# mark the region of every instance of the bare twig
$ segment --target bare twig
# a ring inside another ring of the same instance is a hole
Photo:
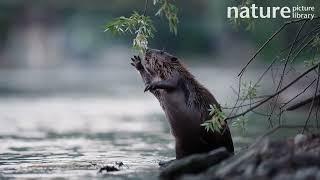
[[[256,57],[269,43],[269,41],[270,43],[272,39],[278,35],[276,34],[278,34],[289,24],[284,23],[286,24],[284,24],[269,38],[259,49],[252,57],[247,63],[241,70],[239,74],[237,75],[240,76],[244,73],[245,70],[249,65]]]
[[[320,95],[315,95],[317,96],[313,96],[302,101],[287,108],[286,110],[289,111],[295,110],[299,108],[312,102],[314,98],[316,100],[320,99]]]
[[[316,123],[316,128],[319,129],[319,123],[318,120],[319,122],[318,118],[319,108],[320,110],[319,106],[320,107],[318,104],[316,111],[316,119],[315,117]]]
[[[318,99],[320,98],[320,95],[315,96],[317,97],[312,97],[304,100],[300,102],[293,105],[292,105],[285,110],[290,111],[291,111],[303,106],[311,102],[313,98]],[[317,79],[314,79],[305,89],[305,90],[300,93],[295,97],[285,104],[286,105],[291,102],[291,101],[297,97],[301,94],[305,92]],[[315,57],[317,50],[316,50],[314,54],[313,60],[314,58],[315,60]]]
[[[147,12],[148,2],[148,0],[145,0],[145,4],[143,14],[143,16],[145,16]]]
[[[241,108],[245,106],[248,106],[242,104],[246,101],[245,100],[249,95],[250,94],[246,94],[246,96],[242,99],[244,99],[240,104],[239,106],[238,104],[241,99],[240,97],[241,91],[241,84],[242,76],[240,76],[239,79],[238,90],[237,94],[237,98],[236,102],[233,107],[231,111],[228,116],[228,117],[232,116],[232,115],[235,109],[235,115],[238,111],[240,107]],[[258,85],[265,75],[272,67],[275,62],[276,62],[277,58],[274,58],[272,62],[271,62],[267,68],[258,79],[256,83],[255,82],[254,87]],[[259,102],[263,100],[258,100],[260,101],[256,101],[254,104]],[[253,105],[250,103],[249,103],[248,105]]]
[[[302,51],[313,41],[315,37],[312,38],[305,44],[303,46],[295,55],[292,59],[291,62],[293,62]]]
[[[305,89],[292,98],[281,106],[281,110],[282,109],[291,102],[295,99],[301,95],[306,92],[306,90],[310,88],[316,80],[315,78]],[[289,111],[294,109],[289,109],[293,107],[294,106],[290,106],[290,107],[284,110],[285,111]]]
[[[305,20],[303,24],[301,26],[295,37],[294,42],[295,43],[292,43],[291,47],[287,56],[286,59],[281,76],[280,75],[280,80],[276,89],[276,93],[279,90],[282,85],[286,70],[290,57],[292,53],[292,51],[299,36],[303,28],[308,21],[309,20]],[[275,110],[276,106],[273,106],[271,110],[270,117],[268,119],[269,122],[271,127],[273,126],[271,118]],[[277,104],[279,98],[278,94],[276,97],[275,95],[275,102],[273,103]]]
[[[318,67],[320,66],[320,62],[306,70],[289,83],[283,86],[285,77],[287,77],[288,73],[292,71],[297,72],[291,64],[301,53],[305,51],[313,41],[316,33],[320,30],[319,24],[315,24],[313,29],[303,34],[302,32],[307,23],[316,19],[319,19],[320,17],[317,17],[313,19],[299,19],[286,22],[271,35],[253,55],[247,63],[243,67],[238,75],[239,79],[238,90],[237,92],[234,90],[237,95],[236,101],[232,108],[231,112],[224,120],[229,120],[237,118],[245,115],[250,112],[254,113],[258,115],[264,116],[268,118],[270,127],[273,127],[273,123],[271,117],[273,119],[276,108],[279,107],[279,113],[276,113],[278,121],[277,127],[272,128],[271,132],[264,135],[266,136],[277,130],[281,128],[299,128],[304,127],[303,125],[291,126],[287,125],[283,125],[283,121],[282,121],[285,117],[285,107],[292,101],[307,91],[316,81],[316,79],[311,79],[307,76]],[[247,98],[249,93],[243,94],[241,87],[244,73],[248,67],[265,48],[289,25],[296,23],[300,23],[301,25],[296,34],[294,40],[290,42],[289,46],[284,49],[280,50],[279,54],[276,56],[256,81],[253,87],[256,87],[263,79],[269,71],[271,71],[272,79],[276,87],[275,92],[271,95],[262,99],[257,100],[250,99],[249,103],[247,103]],[[301,92],[282,105],[277,106],[279,95],[290,87],[298,81],[304,77],[308,77],[312,82]],[[257,112],[256,109],[261,106],[272,100],[273,104],[269,104],[270,108],[270,113],[265,113]],[[279,66],[280,68],[276,69],[277,73],[276,76],[280,76],[279,80],[275,80],[274,73],[274,67],[280,64],[284,66]],[[286,57],[284,58],[284,62],[278,60],[285,54],[283,53],[287,53]],[[308,125],[308,123],[312,109],[311,109],[307,120],[305,126],[306,128]],[[315,100],[317,94],[312,98]],[[319,102],[320,100],[320,93],[319,95]],[[299,35],[304,34],[301,36]]]
[[[255,111],[254,109],[252,112],[258,115],[263,116],[269,117],[271,115],[263,113]]]
[[[318,65],[318,75],[317,79],[316,88],[314,93],[314,97],[313,97],[311,105],[309,110],[308,117],[305,123],[302,133],[304,133],[305,130],[309,121],[314,105],[315,100],[317,95],[318,88],[320,76],[320,65]]]
[[[237,98],[235,103],[231,111],[228,116],[228,117],[232,115],[234,111],[238,112],[237,111],[242,104],[239,105],[239,107],[237,107],[238,103],[240,100],[241,89],[241,85],[242,77],[239,77],[238,83],[238,87]]]
[[[299,20],[294,20],[285,22],[270,38],[266,41],[252,57],[247,63],[241,70],[239,74],[237,75],[240,76],[244,73],[244,72],[246,69],[256,57],[274,38],[284,29],[287,25],[300,22],[303,21],[310,20],[312,19],[297,19]],[[316,17],[311,20],[314,20],[319,19],[320,17]]]
[[[311,36],[317,33],[318,33],[318,32],[320,29],[320,25],[310,31],[299,38],[296,42],[298,42],[302,41],[302,43],[296,48],[299,48],[302,44],[304,44],[303,42],[307,39]],[[289,49],[294,42],[295,40],[286,47],[280,51],[280,53],[284,52]]]
[[[259,100],[245,104],[242,104],[238,106],[233,107],[235,106],[231,107],[220,107],[223,109],[231,109],[231,110],[236,108],[240,108],[248,106],[252,106],[252,105],[260,102],[264,100],[262,99]]]
[[[320,63],[317,63],[316,65],[310,68],[303,73],[280,90],[275,93],[254,106],[253,106],[245,111],[239,114],[232,116],[226,118],[225,120],[233,119],[244,115],[253,110],[259,107],[265,103],[266,102],[278,95],[290,87],[306,75],[318,67]]]

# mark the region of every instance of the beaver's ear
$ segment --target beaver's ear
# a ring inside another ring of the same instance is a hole
[[[178,60],[177,57],[171,57],[171,61],[174,62],[176,62]]]

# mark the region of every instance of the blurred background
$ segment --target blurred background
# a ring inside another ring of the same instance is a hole
[[[97,177],[96,170],[99,165],[121,161],[130,166],[124,173],[116,174],[109,178],[136,177],[154,177],[157,171],[157,161],[174,157],[174,145],[168,125],[156,99],[148,93],[143,93],[144,86],[139,75],[130,65],[130,59],[135,53],[131,48],[132,36],[115,36],[104,32],[104,25],[119,16],[129,16],[134,11],[143,12],[144,0],[125,1],[109,0],[74,1],[70,0],[0,0],[0,177],[29,177],[33,178],[50,177]],[[232,103],[235,97],[231,87],[237,84],[236,78],[241,66],[245,64],[262,43],[283,23],[284,19],[257,20],[254,31],[247,31],[240,27],[234,27],[226,17],[227,6],[237,5],[236,1],[187,0],[189,1],[177,1],[180,22],[177,36],[169,32],[166,18],[153,17],[157,10],[150,1],[147,14],[153,18],[157,31],[154,39],[150,43],[150,47],[167,51],[180,57],[197,79],[213,93],[221,104]],[[289,43],[299,28],[294,26],[289,28],[267,48],[254,64],[247,77],[256,77],[271,59],[275,51]],[[239,131],[232,129],[236,150],[238,151],[252,141],[265,128],[266,122],[252,122],[247,135],[242,135]],[[258,5],[292,6],[298,3],[316,5],[313,1],[290,1],[278,1],[259,2]],[[266,79],[267,85],[272,83]]]

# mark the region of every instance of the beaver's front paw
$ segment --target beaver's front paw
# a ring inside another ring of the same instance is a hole
[[[131,65],[133,66],[138,70],[142,70],[143,68],[142,63],[141,65],[141,60],[139,56],[133,56],[135,57],[131,58],[132,62]]]
[[[157,87],[156,83],[149,83],[151,84],[147,84],[144,90],[144,92],[149,91],[156,90],[157,88]]]

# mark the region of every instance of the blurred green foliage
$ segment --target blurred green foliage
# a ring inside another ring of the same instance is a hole
[[[248,126],[248,122],[249,120],[246,116],[242,116],[238,118],[232,122],[232,127],[234,127],[241,131],[241,133],[245,134]]]
[[[276,31],[286,22],[293,19],[276,18],[276,19],[247,18],[249,19],[230,19],[231,23],[237,31],[250,39],[250,41],[254,43],[256,47],[255,51]],[[299,23],[287,26],[277,37],[273,39],[269,46],[265,47],[263,51],[260,55],[260,59],[268,62],[272,61],[275,56],[282,50],[286,48],[294,39],[296,34],[300,27]],[[286,7],[303,6],[311,6],[315,7],[315,12],[308,12],[313,13],[318,17],[320,14],[320,3],[310,0],[283,0],[279,1],[275,0],[266,1],[250,0],[242,0],[238,1],[231,1],[227,2],[227,6],[234,7],[249,6],[249,8],[251,4],[255,4],[259,7],[281,7],[288,6]],[[301,63],[311,55],[309,54],[301,54],[295,61],[295,63]],[[301,36],[308,32],[312,29],[312,25],[304,27],[303,31],[301,32]]]
[[[154,33],[156,30],[153,25],[153,23],[150,16],[146,16],[146,12],[148,7],[148,0],[145,0],[145,8],[143,14],[141,15],[135,12],[128,18],[122,16],[115,19],[106,25],[105,31],[110,31],[116,34],[122,34],[130,32],[131,34],[135,34],[137,36],[133,40],[133,48],[137,50],[143,54],[148,47],[149,39],[154,37]],[[178,10],[176,6],[167,0],[154,0],[152,4],[161,6],[155,15],[157,16],[165,15],[169,23],[169,27],[171,32],[177,34],[178,16]]]
[[[257,84],[255,84],[251,81],[247,82],[242,82],[241,91],[242,93],[240,97],[240,100],[252,100],[257,97],[257,91],[258,93],[257,88],[260,86]]]
[[[165,14],[159,18],[153,18],[153,23],[157,30],[157,35],[149,42],[154,48],[163,49],[176,52],[178,54],[182,53],[188,56],[188,54],[206,56],[217,55],[228,50],[226,49],[221,49],[220,45],[224,37],[234,35],[234,42],[248,40],[253,46],[257,48],[276,30],[288,19],[254,19],[254,31],[246,31],[246,25],[241,26],[233,29],[232,25],[226,15],[228,6],[238,6],[242,1],[231,0],[227,1],[221,0],[217,1],[207,0],[190,0],[186,1],[176,0],[175,4],[179,9],[179,32],[177,36],[167,31],[168,25],[163,21],[168,21]],[[129,34],[119,38],[103,32],[106,23],[119,16],[130,17],[134,9],[140,14],[143,14],[145,0],[129,0],[125,1],[113,0],[94,0],[90,1],[82,0],[77,1],[67,0],[62,1],[48,0],[31,0],[27,2],[22,0],[0,0],[0,37],[3,44],[7,38],[12,26],[24,19],[24,9],[28,8],[39,9],[47,9],[56,12],[59,23],[68,27],[72,33],[82,27],[70,25],[72,20],[75,16],[82,17],[82,22],[93,29],[95,44],[93,49],[97,49],[101,48],[105,45],[123,44],[127,45],[132,38]],[[272,44],[265,49],[259,58],[267,61],[271,61],[275,52],[285,46],[294,38],[295,32],[300,26],[293,26],[284,31],[279,38],[275,39]],[[320,5],[317,1],[311,0],[277,0],[261,1],[254,0],[256,6],[287,6],[304,5],[315,6],[316,14],[319,15]],[[147,15],[152,16],[156,14],[161,5],[157,5],[158,8],[148,8]],[[302,63],[305,59],[302,58],[298,60]],[[249,54],[253,52],[243,52]]]
[[[160,8],[159,9],[155,15],[158,16],[165,15],[168,21],[170,30],[172,32],[175,34],[177,34],[177,27],[179,22],[178,17],[178,8],[172,3],[168,0],[154,0],[154,5],[155,5],[159,4]]]

